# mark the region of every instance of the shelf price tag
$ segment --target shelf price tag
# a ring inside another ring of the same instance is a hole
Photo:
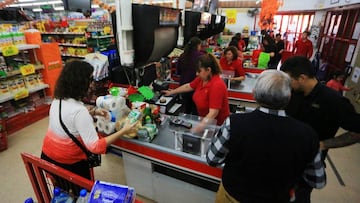
[[[110,35],[111,31],[111,30],[110,26],[105,26],[103,29],[104,34],[106,35]]]
[[[31,64],[26,64],[28,65],[24,65],[20,67],[20,71],[23,76],[29,75],[35,73],[35,66]]]
[[[29,96],[29,90],[27,89],[23,89],[21,90],[14,95],[14,99],[15,101],[25,98]]]
[[[6,46],[2,47],[2,53],[3,53],[2,55],[6,57],[11,56],[17,55],[19,52],[18,48],[14,45],[8,45],[10,46]]]

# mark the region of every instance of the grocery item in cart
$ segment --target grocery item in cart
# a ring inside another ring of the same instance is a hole
[[[66,193],[62,191],[61,190],[60,188],[56,187],[55,189],[54,187],[53,200],[52,198],[51,203],[73,203],[73,198]]]
[[[94,185],[90,194],[90,199],[87,201],[90,203],[133,203],[135,200],[135,192],[134,188],[128,187],[128,186],[111,183],[100,181],[96,181]]]

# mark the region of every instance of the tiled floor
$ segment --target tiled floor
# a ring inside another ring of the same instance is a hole
[[[9,136],[8,141],[9,147],[6,151],[0,152],[0,202],[9,203],[20,203],[29,197],[35,197],[31,184],[25,170],[25,168],[20,156],[20,152],[27,152],[39,156],[41,150],[42,140],[47,129],[48,119],[46,118],[20,131]],[[344,182],[345,186],[340,185],[331,168],[329,162],[327,162],[327,169],[328,181],[327,186],[323,189],[314,191],[312,197],[312,203],[355,203],[360,202],[360,144],[349,147],[331,150],[329,154]],[[96,168],[95,173],[96,179],[121,184],[127,184],[123,172],[123,164],[122,160],[119,156],[112,154],[103,155],[102,166]],[[144,198],[139,197],[145,203],[154,202]]]

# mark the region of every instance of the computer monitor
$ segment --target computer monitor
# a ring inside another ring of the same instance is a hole
[[[64,9],[68,11],[72,11],[84,13],[91,12],[91,0],[63,0]]]

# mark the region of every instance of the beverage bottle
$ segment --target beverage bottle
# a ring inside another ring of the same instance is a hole
[[[80,192],[79,196],[76,202],[77,203],[87,203],[88,201],[88,194],[86,189],[82,189]]]
[[[27,199],[23,202],[26,203],[35,203],[33,199],[33,197],[32,199],[31,197]]]
[[[57,187],[54,190],[53,197],[51,201],[51,203],[73,203],[73,199],[66,193],[61,191],[61,189]]]

